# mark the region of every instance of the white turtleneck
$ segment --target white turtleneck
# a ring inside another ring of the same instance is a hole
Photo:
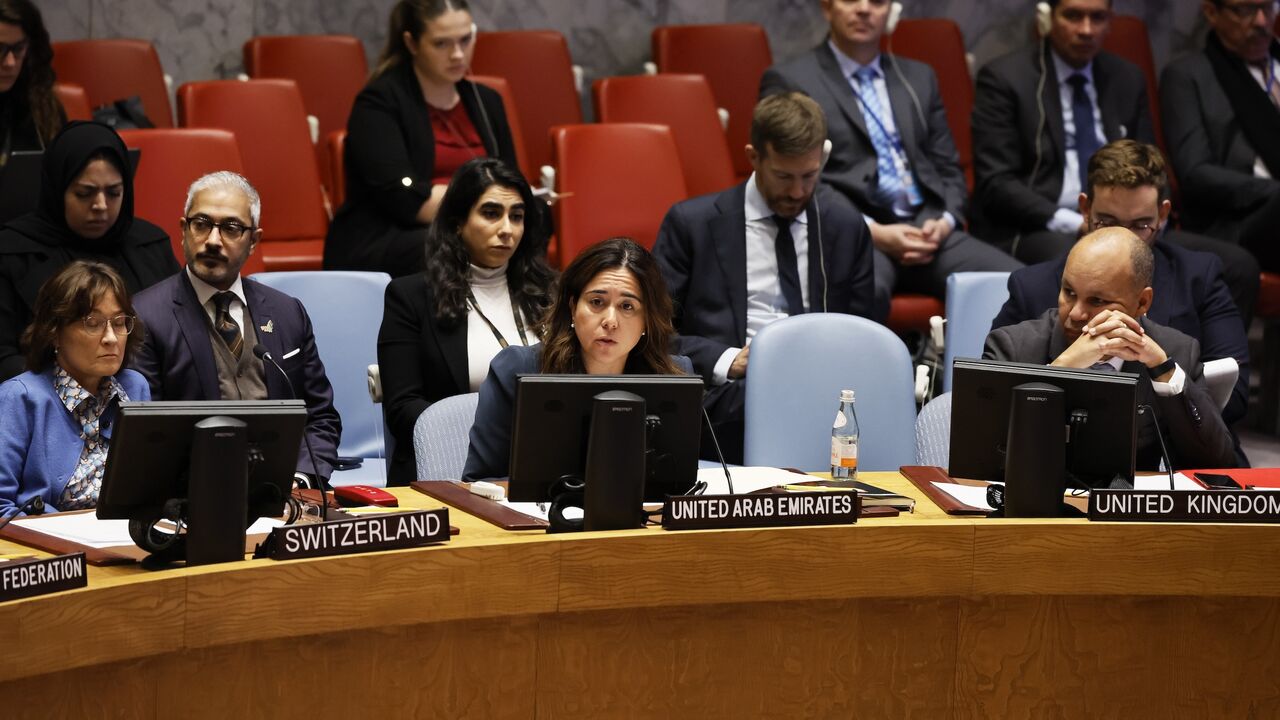
[[[511,346],[523,344],[513,316],[511,297],[507,285],[506,264],[496,268],[483,268],[471,264],[469,268],[468,280],[475,299],[485,316],[489,319]],[[468,303],[467,326],[467,353],[470,390],[476,392],[487,375],[490,361],[500,351],[501,346],[489,326]],[[526,338],[534,343],[534,337],[527,321],[523,316]]]

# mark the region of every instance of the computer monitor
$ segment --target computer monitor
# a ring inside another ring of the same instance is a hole
[[[659,502],[671,495],[685,494],[696,482],[704,385],[699,376],[665,375],[522,375],[518,379],[510,465],[509,496],[513,501],[547,502],[562,475],[583,478],[595,395],[618,389],[644,398],[646,415],[657,418],[647,433],[645,500]]]
[[[1135,467],[1137,374],[1086,370],[988,360],[957,358],[953,365],[949,474],[954,477],[1003,482],[1012,388],[1025,383],[1045,383],[1061,389],[1065,397],[1063,425],[1070,427],[1066,448],[1067,484],[1079,487],[1106,487],[1117,475],[1132,482]]]
[[[304,402],[298,400],[182,402],[164,401],[122,403],[114,426],[96,510],[98,518],[115,519],[160,516],[168,500],[188,498],[188,478],[193,470],[191,456],[196,424],[209,418],[230,417],[245,423],[247,438],[247,520],[283,515],[285,500],[290,494],[307,415]],[[217,458],[215,470],[237,467],[238,458]]]

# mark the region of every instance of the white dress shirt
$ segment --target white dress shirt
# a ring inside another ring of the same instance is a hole
[[[1079,179],[1080,161],[1076,148],[1075,136],[1076,132],[1073,108],[1074,89],[1069,80],[1073,74],[1082,74],[1087,80],[1084,89],[1092,105],[1096,140],[1099,147],[1106,145],[1106,140],[1091,63],[1080,69],[1074,68],[1061,59],[1055,50],[1048,52],[1054,64],[1058,82],[1065,144],[1062,190],[1058,199],[1058,210],[1048,223],[1047,229],[1056,232],[1074,235],[1085,219],[1078,211],[1080,194],[1083,190]]]
[[[188,275],[201,306],[212,323],[216,324],[216,310],[212,299],[214,295],[222,291],[210,285],[192,273],[189,264],[184,270]],[[241,334],[244,335],[244,320],[247,303],[241,278],[238,274],[228,291],[235,296],[229,307],[229,314],[241,329]]]

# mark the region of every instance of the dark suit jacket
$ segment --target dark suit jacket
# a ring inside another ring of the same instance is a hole
[[[475,419],[470,431],[468,454],[463,473],[463,480],[476,480],[508,477],[518,375],[539,373],[542,345],[529,346],[514,345],[500,351],[491,362],[489,372],[480,389]],[[688,358],[674,355],[673,360],[682,373],[692,374],[693,368]],[[647,372],[641,369],[633,369],[628,365],[627,374]]]
[[[1198,341],[1178,331],[1159,325],[1148,318],[1141,321],[1148,336],[1173,358],[1188,376],[1182,394],[1170,397],[1156,396],[1147,378],[1146,368],[1139,363],[1125,362],[1121,371],[1140,374],[1136,402],[1155,407],[1175,468],[1235,467],[1236,461],[1232,440],[1203,382]],[[983,358],[1046,365],[1060,355],[1068,346],[1058,324],[1057,309],[1052,309],[1031,320],[993,330],[986,338]],[[1140,417],[1138,425],[1136,467],[1141,470],[1158,469],[1161,453],[1153,425]]]
[[[1161,240],[1154,244],[1153,300],[1147,317],[1162,325],[1175,329],[1199,341],[1204,361],[1233,356],[1238,361],[1240,373],[1231,398],[1222,413],[1225,423],[1231,424],[1243,418],[1247,409],[1249,357],[1247,339],[1239,314],[1221,274],[1221,262],[1215,255],[1185,249]],[[992,329],[1015,324],[1038,317],[1047,309],[1056,308],[1059,289],[1066,260],[1065,255],[1056,260],[1029,266],[1013,272],[1008,281],[1009,297],[992,324]]]
[[[1231,100],[1221,87],[1206,55],[1201,51],[1181,58],[1167,66],[1162,75],[1160,92],[1166,142],[1179,183],[1183,200],[1182,216],[1188,227],[1227,241],[1239,241],[1239,217],[1280,192],[1280,181],[1254,177],[1254,166],[1258,156],[1239,126]]]
[[[1049,52],[1037,45],[1030,49],[1021,49],[990,62],[980,70],[977,78],[972,128],[975,175],[975,233],[988,240],[1004,242],[1018,234],[1044,230],[1057,209],[1066,159],[1066,144],[1058,76]],[[1092,69],[1106,141],[1131,138],[1150,143],[1155,142],[1144,75],[1136,65],[1104,51],[1094,59]],[[1043,132],[1036,90],[1041,82],[1041,61],[1048,76],[1040,95],[1044,109]],[[1036,148],[1038,135],[1042,159],[1036,166]]]
[[[325,242],[325,269],[384,270],[396,277],[401,269],[384,267],[383,254],[398,234],[424,231],[415,216],[430,195],[434,177],[435,141],[428,108],[411,66],[403,63],[371,81],[356,97],[348,124],[344,155],[347,199],[334,216]],[[490,88],[464,80],[458,83],[459,98],[491,157],[499,157],[512,167],[517,169],[513,139],[500,95]],[[402,182],[406,177],[412,181],[408,186]]]
[[[746,340],[746,266],[745,183],[723,191],[674,204],[663,220],[653,251],[675,305],[676,352],[692,359],[694,368],[710,383],[715,362],[729,347],[742,347]],[[822,313],[825,286],[826,310],[871,318],[874,304],[874,271],[871,237],[862,216],[841,197],[820,185],[806,213],[809,242],[808,264],[809,310]],[[825,262],[825,283],[822,271]]]
[[[205,401],[221,399],[209,330],[210,320],[199,302],[185,269],[134,297],[134,308],[145,329],[145,339],[131,366],[148,379],[153,400]],[[242,282],[258,341],[283,368],[297,394],[306,403],[308,414],[306,432],[317,463],[312,465],[305,442],[299,447],[297,469],[313,476],[330,477],[341,433],[341,421],[333,403],[333,392],[316,348],[311,323],[300,301],[245,277]],[[294,396],[278,371],[268,365],[263,371],[269,399],[289,399]],[[273,332],[260,329],[270,322]]]
[[[469,392],[467,325],[465,318],[453,329],[445,329],[436,322],[434,292],[423,272],[393,280],[386,289],[383,320],[378,339],[378,361],[381,374],[387,424],[397,443],[389,471],[389,483],[403,486],[417,479],[413,443],[414,427],[419,416],[429,405],[443,398]]]
[[[833,148],[822,174],[822,179],[851,200],[862,213],[881,223],[899,223],[891,208],[875,197],[877,189],[877,158],[862,111],[849,82],[842,74],[833,51],[825,41],[810,52],[767,70],[761,79],[761,97],[780,92],[800,91],[817,101],[824,111]],[[926,64],[883,53],[881,61],[895,124],[925,201],[917,217],[916,222],[950,212],[961,227],[965,224],[967,193],[966,181],[950,131],[934,71]]]

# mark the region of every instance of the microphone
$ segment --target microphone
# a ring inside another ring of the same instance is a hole
[[[303,439],[313,470],[316,474],[315,481],[320,492],[321,504],[321,520],[328,520],[328,499],[325,487],[325,480],[318,473],[318,467],[306,428],[304,426]],[[256,343],[252,350],[253,354],[276,369],[283,378],[289,390],[292,399],[299,399],[295,390],[287,374],[271,355],[268,349],[260,343]]]
[[[718,439],[715,434],[713,425],[704,406],[702,410],[703,417],[717,455],[724,472],[726,478],[728,489],[730,494],[736,494],[733,485],[732,477],[718,442]]]
[[[4,528],[15,518],[24,513],[39,515],[44,513],[45,507],[42,497],[37,495],[30,498],[17,508],[16,512],[0,520],[0,529]]]

